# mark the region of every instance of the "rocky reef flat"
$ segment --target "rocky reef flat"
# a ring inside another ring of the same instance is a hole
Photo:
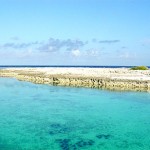
[[[57,68],[13,68],[1,69],[0,72],[0,77],[13,77],[19,80],[33,82],[33,83],[42,84],[60,85],[65,86],[87,87],[96,88],[108,89],[113,90],[144,91],[150,91],[150,70],[131,70],[127,68],[59,68],[55,67]]]

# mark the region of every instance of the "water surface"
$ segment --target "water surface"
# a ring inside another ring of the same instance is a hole
[[[140,92],[115,92],[104,90],[85,88],[57,87],[58,86],[40,85],[26,82],[22,82],[9,78],[0,78],[0,150],[86,150],[150,150],[150,93]]]

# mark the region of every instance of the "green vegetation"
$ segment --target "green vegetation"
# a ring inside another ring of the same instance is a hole
[[[135,66],[137,67],[133,67],[129,70],[149,70],[149,68],[145,66]]]

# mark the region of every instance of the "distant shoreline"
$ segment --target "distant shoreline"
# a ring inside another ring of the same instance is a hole
[[[135,66],[111,66],[105,65],[107,66],[103,65],[105,66],[99,65],[101,66],[97,65],[92,65],[94,66],[90,65],[0,65],[0,69],[7,68],[40,68],[38,67],[43,68],[130,68]],[[149,68],[150,68],[150,66],[146,66]]]
[[[138,91],[150,91],[150,70],[131,70],[128,68],[94,68],[72,67],[46,67],[44,68],[40,67],[32,68],[34,67],[28,68],[21,67],[17,68],[10,68],[0,69],[0,77],[13,77],[19,80],[33,82],[33,83],[42,84],[60,85],[65,86],[85,87],[98,88],[102,88],[111,90]]]

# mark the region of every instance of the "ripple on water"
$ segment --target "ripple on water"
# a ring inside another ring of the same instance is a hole
[[[45,85],[38,85],[26,82],[20,82],[14,79],[4,78],[0,80],[0,150],[59,150],[104,150],[108,149],[113,150],[150,150],[150,126],[150,94],[142,92],[112,92],[104,90],[81,88],[61,87],[57,87]]]

